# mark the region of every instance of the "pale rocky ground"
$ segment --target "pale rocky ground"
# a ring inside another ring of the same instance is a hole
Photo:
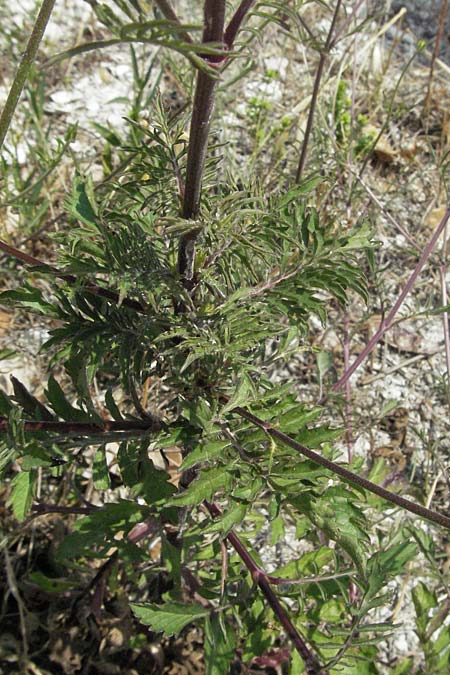
[[[354,452],[366,455],[390,444],[393,437],[379,426],[384,407],[395,401],[408,412],[408,470],[422,471],[425,462],[434,453],[439,459],[442,474],[436,490],[445,492],[445,469],[448,465],[448,409],[445,399],[446,364],[441,316],[413,317],[400,325],[383,342],[372,358],[352,379],[353,390],[358,392],[353,409],[355,442]],[[83,157],[97,179],[101,175],[96,160],[101,141],[91,125],[94,121],[120,129],[125,129],[126,101],[132,96],[132,80],[128,51],[118,48],[104,53],[100,68],[69,64],[64,65],[64,80],[50,85],[47,107],[48,114],[58,115],[64,124],[79,123],[80,131],[72,150]],[[391,123],[385,149],[392,156],[383,168],[370,166],[365,179],[391,216],[416,237],[422,248],[443,212],[444,202],[436,197],[437,169],[423,164],[424,141],[415,134],[414,123],[406,127],[401,120]],[[431,40],[435,33],[441,4],[438,0],[393,2],[373,0],[388,20],[403,6],[408,10],[407,19],[411,32],[404,33],[397,23],[372,43],[361,36],[361,44],[371,44],[359,64],[362,72],[370,62],[375,79],[393,43],[398,42],[389,76],[395,79],[414,47],[415,35]],[[391,267],[392,276],[385,272],[380,279],[381,294],[388,310],[416,262],[416,257],[404,253],[405,237],[393,228],[391,221],[367,199],[379,240],[384,245],[379,254],[379,263]],[[273,53],[259,58],[260,72],[253,70],[246,92],[248,98],[258,96],[273,103],[275,111],[288,109],[304,118],[305,105],[298,101],[289,108],[285,103],[291,99],[289,61],[280,52],[282,44],[272,46]],[[31,388],[42,380],[38,351],[47,334],[37,323],[31,326],[15,328],[14,341],[22,356],[0,364],[0,384],[8,389],[11,373]],[[59,0],[45,37],[44,48],[50,52],[70,46],[87,30],[95,30],[91,7],[80,0]],[[400,626],[393,639],[386,642],[386,652],[400,656],[416,654],[417,646],[409,590],[417,581],[417,575],[407,580],[404,604],[396,618]],[[437,308],[441,303],[438,264],[434,258],[401,312],[415,314],[427,307]],[[275,376],[292,378],[301,399],[315,401],[320,397],[314,360],[301,354],[295,357],[287,370]],[[318,344],[335,355],[340,349],[342,316],[331,312],[337,324],[323,335],[320,325],[311,326]],[[423,64],[411,73],[411,91],[401,90],[407,105],[413,109],[426,87],[427,69]],[[275,560],[283,562],[300,552],[293,535],[284,546],[274,551],[262,545],[262,555],[268,565]],[[367,338],[367,330],[373,330],[369,313],[356,306],[350,310],[361,319],[352,339],[352,355]],[[34,0],[18,0],[14,12],[6,12],[19,28],[29,24],[29,17],[35,6]],[[239,114],[245,114],[246,98],[224,119],[229,128],[239,127]],[[448,31],[439,54],[444,64],[438,68],[439,75],[448,76],[445,66],[449,61]],[[27,163],[27,144],[19,137],[15,147],[21,162]],[[279,70],[280,78],[268,85],[261,73],[269,68]],[[0,332],[2,346],[11,345],[11,332]],[[0,102],[4,97],[9,84],[7,80],[0,82]],[[379,315],[380,310],[375,292],[371,313]],[[386,519],[385,527],[398,527],[397,517]],[[310,90],[311,72],[301,85],[306,93]],[[4,225],[11,236],[14,230],[14,217]],[[386,610],[382,618],[390,619],[390,610]],[[444,100],[449,95],[443,84]],[[412,158],[408,158],[407,148],[411,148]],[[306,55],[298,53],[299,62]]]

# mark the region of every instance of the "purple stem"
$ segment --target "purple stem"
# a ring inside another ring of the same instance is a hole
[[[207,151],[211,117],[214,105],[214,97],[217,79],[199,69],[197,79],[190,130],[182,215],[186,220],[195,219],[199,209],[203,175]],[[190,292],[194,285],[195,243],[199,233],[199,228],[195,228],[181,237],[178,252],[178,270],[185,288]],[[205,0],[204,9],[204,18],[203,43],[212,42],[223,43],[223,36],[225,16],[225,0]],[[225,57],[221,56],[206,56],[202,57],[211,65],[219,69]]]
[[[351,389],[349,380],[345,385],[345,396],[346,400],[345,413],[346,435],[348,458],[348,463],[350,464],[352,460],[353,437],[352,420]],[[347,311],[345,311],[343,324],[344,340],[343,348],[344,358],[344,367],[345,371],[349,368],[350,362],[350,347],[349,324],[349,316]]]
[[[181,26],[181,22],[179,21],[178,17],[170,4],[167,0],[155,0],[155,3],[158,7],[161,12],[165,17],[167,19],[173,22],[179,26]],[[192,45],[192,37],[186,32],[182,32],[181,35],[185,41]]]
[[[28,265],[42,267],[55,276],[62,279],[72,285],[76,284],[77,280],[75,276],[66,273],[42,261],[11,246],[0,240],[0,250],[2,250],[8,255],[22,261]],[[105,298],[119,304],[120,298],[118,293],[94,284],[86,284],[82,288],[91,294]],[[139,302],[131,299],[123,298],[122,304],[140,312],[145,312],[145,306]]]
[[[257,584],[277,618],[291,639],[295,647],[305,664],[306,672],[309,675],[328,675],[328,673],[322,669],[317,659],[292,623],[284,608],[271,587],[266,573],[257,565],[240,539],[232,530],[225,537],[234,548],[252,576],[253,581]],[[217,517],[221,515],[222,511],[216,503],[204,501],[205,505],[212,517]]]
[[[352,364],[344,373],[342,377],[335,384],[332,388],[332,391],[337,391],[347,382],[353,373],[365,359],[390,327],[395,317],[405,298],[410,291],[428,259],[445,227],[450,216],[450,206],[443,217],[435,232],[426,247],[420,259],[394,305],[387,316],[381,323],[378,329],[364,349],[358,356]]]
[[[339,40],[341,36],[347,29],[356,15],[359,9],[367,0],[358,0],[353,7],[351,12],[348,16],[342,23],[339,27],[334,36],[331,47],[334,47]]]
[[[450,530],[450,518],[444,515],[415,503],[396,494],[358,475],[338,464],[322,456],[296,441],[286,434],[280,431],[267,422],[262,420],[238,405],[238,407],[233,408],[232,412],[249,421],[270,436],[279,440],[285,444],[303,455],[315,463],[324,467],[336,475],[340,476],[349,482],[363,488],[396,505],[412,513],[444,527]]]
[[[320,53],[319,61],[316,73],[308,116],[301,152],[297,169],[295,180],[296,183],[300,183],[302,178],[306,162],[308,147],[313,125],[315,111],[325,62],[333,45],[333,34],[336,24],[341,5],[341,0],[337,0],[332,20],[325,44]]]
[[[50,504],[39,503],[32,506],[31,509],[36,515],[43,515],[51,513],[58,513],[67,515],[71,514],[84,515],[88,515],[92,513],[96,509],[101,508],[94,505],[81,507],[69,506],[68,507]]]
[[[224,41],[228,49],[231,49],[234,43],[237,34],[244,19],[246,15],[249,11],[255,0],[242,0],[239,6],[235,12],[228,25],[225,31],[224,37]]]
[[[135,431],[159,431],[161,427],[160,421],[152,419],[142,420],[125,420],[121,421],[107,420],[102,421],[102,425],[88,422],[41,421],[26,421],[23,423],[25,431],[32,432],[50,431],[57,432],[77,433],[82,435],[95,434],[106,432]],[[6,418],[0,417],[0,432],[8,430],[9,423]]]

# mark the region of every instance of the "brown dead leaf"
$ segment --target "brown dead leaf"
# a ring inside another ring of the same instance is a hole
[[[445,214],[447,209],[446,205],[441,205],[431,210],[427,217],[426,222],[427,227],[433,230],[437,227],[442,220]]]
[[[12,313],[6,312],[2,310],[0,310],[0,336],[4,335],[7,331],[12,323],[13,315]]]
[[[391,145],[387,139],[383,134],[378,138],[381,130],[373,125],[366,125],[363,130],[363,134],[371,135],[374,139],[378,139],[374,149],[374,154],[381,163],[386,164],[392,164],[397,158],[397,152]]]
[[[170,477],[169,482],[177,487],[181,476],[180,468],[182,464],[183,459],[181,451],[177,446],[173,446],[164,450],[164,455],[166,459],[167,463],[167,469]]]
[[[399,352],[405,352],[413,354],[418,354],[431,355],[435,353],[435,346],[431,343],[426,341],[424,337],[417,331],[417,326],[412,323],[405,321],[401,323],[395,324],[383,334],[382,341],[389,346]],[[369,339],[373,336],[379,327],[382,319],[381,315],[373,315],[364,323],[363,328],[367,333]]]

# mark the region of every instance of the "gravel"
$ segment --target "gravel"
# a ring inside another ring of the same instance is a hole
[[[387,6],[390,15],[394,15],[404,7],[407,11],[404,23],[417,38],[425,40],[429,42],[428,49],[433,51],[434,47],[434,40],[438,30],[440,16],[444,0],[394,0],[391,2],[381,2],[377,4]],[[447,9],[447,13],[439,53],[439,58],[447,63],[450,63],[450,13]]]

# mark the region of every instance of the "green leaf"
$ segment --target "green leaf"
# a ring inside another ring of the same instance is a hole
[[[334,440],[340,437],[343,432],[343,428],[333,429],[327,426],[323,426],[313,429],[306,429],[296,434],[295,439],[304,445],[312,449],[319,447],[323,442]]]
[[[236,644],[234,633],[230,625],[227,623],[226,618],[223,614],[214,614],[206,618],[205,625],[205,633],[204,649],[206,669],[205,671],[206,675],[228,675],[230,664],[234,657],[234,652]]]
[[[15,356],[16,354],[15,350],[10,348],[2,348],[4,349],[0,349],[0,360],[3,360],[8,359]]]
[[[164,534],[161,538],[161,549],[162,559],[166,568],[175,584],[179,587],[181,579],[181,556],[182,552],[180,547],[174,546],[167,538]]]
[[[151,627],[156,632],[162,632],[167,636],[177,635],[184,627],[193,622],[207,617],[210,612],[198,604],[185,604],[173,602],[167,602],[162,605],[142,604],[131,603],[130,607],[140,622]]]
[[[189,486],[184,492],[174,497],[171,501],[172,506],[192,506],[200,504],[204,500],[211,499],[219,490],[229,488],[231,481],[231,476],[225,468],[221,467],[217,468],[207,469],[202,470],[200,474]]]
[[[209,403],[205,400],[199,397],[194,401],[186,401],[183,406],[183,416],[190,421],[193,425],[205,430],[208,433],[212,431],[213,427],[213,412]]]
[[[107,389],[105,396],[105,402],[106,406],[112,417],[116,421],[122,421],[123,418],[119,409],[116,403],[111,389]]]
[[[63,391],[59,384],[51,374],[48,383],[48,388],[45,392],[48,400],[56,414],[64,420],[82,422],[91,421],[89,414],[72,406],[67,400]]]
[[[244,504],[239,504],[226,511],[218,518],[214,520],[215,521],[206,527],[207,532],[219,532],[224,536],[234,527],[241,524],[244,519],[248,509],[248,506]]]
[[[0,302],[5,302],[8,304],[20,305],[49,316],[59,316],[55,306],[47,302],[43,299],[43,295],[41,291],[27,284],[24,284],[23,288],[4,292],[0,294]]]
[[[15,476],[11,481],[12,491],[6,505],[12,505],[14,515],[19,521],[23,521],[27,515],[30,509],[33,500],[35,487],[36,477],[34,472],[30,471],[22,471]]]
[[[224,416],[227,412],[231,411],[235,407],[248,405],[255,397],[255,390],[253,382],[247,374],[244,374],[241,379],[230,399],[220,411],[220,416]]]
[[[438,603],[436,595],[434,591],[430,590],[424,582],[420,582],[412,589],[412,597],[416,612],[416,622],[419,635],[424,636],[429,620],[429,616],[430,610],[438,606]]]
[[[333,364],[333,357],[331,353],[327,351],[321,351],[317,353],[316,358],[319,374],[320,380],[323,380],[325,374],[329,371]]]
[[[29,471],[32,469],[42,467],[48,467],[52,465],[53,459],[48,450],[40,445],[35,441],[30,441],[23,450],[23,457],[21,467],[24,471]]]
[[[201,463],[210,463],[216,459],[224,456],[224,450],[232,444],[227,440],[206,440],[194,449],[183,461],[182,469],[185,470]]]
[[[384,551],[378,552],[371,557],[368,562],[368,576],[372,570],[375,572],[375,565],[377,565],[383,576],[383,582],[377,590],[381,589],[388,579],[396,576],[402,573],[407,563],[412,560],[417,556],[417,547],[414,543],[408,542],[403,543],[390,547]]]
[[[279,208],[282,209],[288,205],[297,201],[299,196],[302,196],[310,192],[315,189],[315,187],[324,181],[323,177],[317,174],[311,176],[307,178],[300,184],[294,188],[290,190],[280,199],[279,204]]]
[[[158,469],[153,465],[152,461],[147,458],[142,458],[140,462],[140,480],[139,485],[133,488],[133,494],[138,494],[143,496],[147,504],[156,504],[162,500],[166,500],[170,498],[176,490],[175,486],[169,482],[169,476],[165,471]]]
[[[1,390],[0,391],[0,414],[5,417],[8,417],[10,413],[14,407],[13,404],[8,396]]]
[[[412,658],[408,658],[403,660],[391,671],[390,675],[411,675],[414,671],[414,661]]]
[[[13,376],[11,376],[11,381],[13,385],[14,393],[14,397],[17,402],[23,409],[26,413],[35,419],[39,420],[50,421],[54,419],[54,417],[46,407],[37,399],[33,395],[29,393],[25,386]]]
[[[364,515],[353,503],[355,495],[344,488],[338,487],[332,487],[319,496],[315,496],[311,493],[303,493],[290,499],[290,501],[330,538],[336,541],[348,554],[354,562],[364,580],[366,576],[366,551],[369,540]]]
[[[104,446],[98,448],[94,456],[93,467],[93,479],[94,485],[97,490],[107,490],[110,486],[110,478],[106,460],[106,450]]]
[[[323,567],[330,565],[334,561],[335,555],[333,551],[329,548],[324,546],[315,551],[308,552],[300,556],[300,558],[293,560],[277,570],[276,576],[283,578],[298,579],[308,576],[319,575]]]
[[[332,598],[324,603],[320,608],[318,615],[319,615],[320,620],[329,622],[334,623],[342,622],[346,618],[347,614],[345,603],[343,600],[339,600],[335,598]]]
[[[100,508],[94,510],[88,515],[77,520],[74,525],[74,531],[65,537],[58,549],[58,557],[72,559],[80,556],[95,557],[108,556],[111,546],[119,548],[123,555],[124,551],[131,559],[140,557],[142,552],[134,545],[128,542],[125,537],[114,539],[117,533],[128,533],[134,525],[144,520],[148,515],[148,508],[130,500],[120,500],[119,502],[106,504]]]
[[[65,205],[67,212],[75,218],[91,228],[98,231],[98,221],[92,187],[81,176],[77,175],[74,179],[72,194],[70,198],[66,200]]]
[[[35,584],[48,593],[60,593],[66,591],[73,590],[74,586],[73,580],[60,579],[48,577],[40,571],[36,571],[29,574],[28,578],[31,583]]]

